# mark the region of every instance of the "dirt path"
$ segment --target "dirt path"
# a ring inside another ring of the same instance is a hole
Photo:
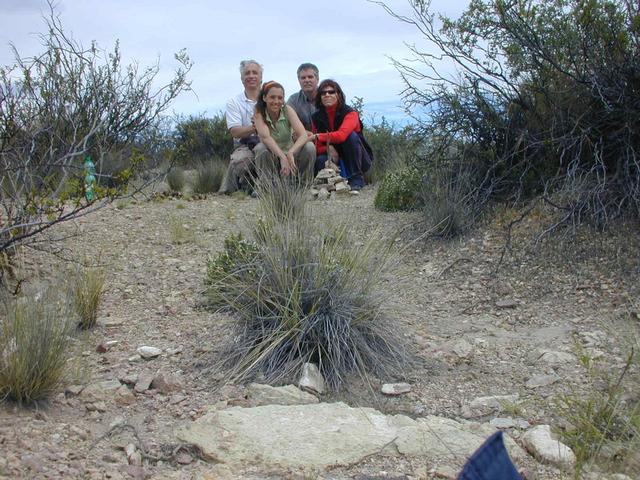
[[[242,386],[220,386],[221,377],[207,369],[230,331],[227,317],[200,308],[207,257],[221,249],[225,236],[243,227],[255,211],[256,200],[214,196],[194,201],[170,199],[121,204],[62,227],[65,232],[81,231],[82,235],[65,240],[66,254],[78,259],[99,258],[107,267],[106,291],[97,328],[78,342],[83,368],[74,380],[76,384],[97,386],[93,396],[70,389],[39,409],[26,410],[4,403],[0,407],[0,478],[176,478],[207,478],[212,466],[179,449],[173,431],[178,425],[201,416],[210,405],[242,398]],[[311,204],[316,216],[350,216],[356,239],[369,234],[372,225],[383,229],[389,236],[400,230],[397,245],[405,249],[390,284],[396,288],[390,309],[403,326],[406,338],[419,359],[419,367],[407,374],[413,390],[405,396],[389,398],[357,385],[332,397],[354,405],[374,407],[384,412],[420,416],[430,414],[483,421],[507,417],[535,424],[560,424],[556,414],[561,395],[587,392],[594,386],[577,360],[576,349],[601,358],[602,364],[618,368],[623,364],[624,344],[614,335],[637,327],[639,265],[637,238],[575,254],[571,263],[556,262],[567,250],[551,247],[547,263],[524,256],[508,256],[498,276],[494,274],[502,243],[498,228],[487,227],[462,240],[446,243],[416,239],[420,217],[418,213],[385,213],[372,209],[374,191],[369,187],[359,196]],[[407,478],[413,466],[379,459],[320,478],[351,478],[363,473],[384,478]],[[177,383],[164,394],[153,388],[131,397],[114,392],[118,382],[155,374],[161,370]],[[491,395],[519,395],[507,411],[479,415],[468,408],[474,398]],[[41,272],[43,282],[53,281],[50,274],[67,275],[64,264],[36,254],[28,259],[27,267]],[[124,447],[131,442],[153,457],[166,456],[165,461],[145,461],[144,470],[128,465]],[[163,349],[161,356],[147,362],[136,356],[136,348],[145,345]],[[538,478],[563,478],[553,468],[537,465]],[[109,339],[119,342],[105,353],[97,353],[96,347]],[[182,229],[184,243],[172,242],[171,228]],[[516,440],[524,430],[511,427],[508,431]],[[255,472],[255,478],[269,478],[266,472]],[[563,354],[551,358],[544,351]]]

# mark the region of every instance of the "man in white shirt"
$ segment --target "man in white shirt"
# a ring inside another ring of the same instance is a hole
[[[254,60],[242,60],[240,66],[241,80],[245,90],[229,100],[226,107],[226,123],[235,143],[229,166],[219,192],[229,194],[243,188],[249,188],[252,173],[254,166],[254,159],[253,148],[259,141],[253,121],[256,103],[262,83],[263,67]]]

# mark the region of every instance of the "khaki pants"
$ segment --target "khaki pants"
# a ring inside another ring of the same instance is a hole
[[[230,194],[238,190],[243,186],[250,183],[254,168],[254,152],[245,145],[241,145],[232,152],[228,168],[218,193]]]
[[[280,169],[280,161],[277,156],[272,153],[264,144],[260,143],[254,148],[255,158],[255,164],[259,175],[266,174],[275,175],[279,173]],[[294,155],[295,162],[298,169],[298,175],[302,181],[307,182],[312,180],[313,171],[313,167],[315,163],[316,153],[316,149],[313,143],[307,142],[303,147],[298,154]]]

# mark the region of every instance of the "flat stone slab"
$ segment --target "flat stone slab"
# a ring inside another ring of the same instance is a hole
[[[461,423],[450,419],[430,416],[415,420],[403,415],[387,416],[371,408],[352,408],[343,403],[320,403],[294,406],[271,405],[248,408],[234,407],[209,413],[195,421],[178,429],[176,435],[183,441],[196,444],[201,450],[205,459],[220,463],[242,467],[257,465],[266,467],[308,469],[324,469],[330,466],[345,466],[357,464],[366,457],[378,454],[416,456],[438,459],[465,458],[472,454],[495,429],[489,426],[470,422]],[[513,459],[524,458],[528,455],[505,435],[507,447]]]

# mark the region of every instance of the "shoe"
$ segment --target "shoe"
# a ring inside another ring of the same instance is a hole
[[[357,184],[353,184],[355,185],[351,185],[351,191],[360,191],[363,187],[364,186]]]
[[[252,190],[250,194],[250,197],[253,198],[258,198],[258,194],[256,190]]]

